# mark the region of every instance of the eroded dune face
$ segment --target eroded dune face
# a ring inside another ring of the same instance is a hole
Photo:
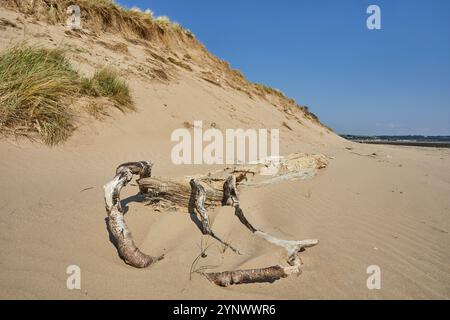
[[[149,39],[86,27],[82,32],[69,31],[59,22],[54,24],[37,15],[26,15],[2,3],[0,10],[0,42],[2,50],[24,39],[29,43],[52,47],[65,46],[70,61],[82,74],[91,75],[98,66],[113,65],[129,83],[137,111],[125,115],[112,109],[101,121],[80,112],[77,121],[78,129],[63,145],[51,148],[39,143],[9,136],[0,139],[0,298],[62,298],[66,299],[115,298],[246,298],[449,298],[449,262],[450,155],[448,150],[359,145],[343,140],[319,123],[311,114],[275,90],[251,84],[239,73],[211,54],[189,34],[163,27],[153,29]],[[136,244],[143,252],[164,254],[165,258],[147,269],[139,270],[122,263],[113,244],[108,240],[103,185],[112,179],[117,165],[129,161],[148,160],[154,162],[153,175],[173,178],[196,175],[223,169],[222,165],[175,165],[171,160],[172,142],[169,137],[176,128],[191,128],[195,120],[202,120],[204,126],[224,130],[228,128],[280,128],[280,155],[295,153],[313,154],[325,159],[329,165],[308,180],[285,179],[276,183],[243,188],[240,192],[240,204],[250,222],[272,236],[286,240],[320,238],[320,245],[301,254],[303,273],[269,284],[252,284],[224,289],[215,286],[192,270],[214,271],[247,269],[286,263],[284,250],[249,232],[234,215],[233,207],[219,207],[209,212],[211,225],[223,240],[240,249],[244,254],[238,255],[216,240],[202,234],[189,215],[182,210],[165,212],[144,204],[133,181],[121,194],[123,211]],[[382,273],[382,290],[367,290],[367,268],[372,265],[380,266]],[[66,268],[75,264],[81,268],[81,290],[68,290]],[[82,107],[83,101],[76,101],[75,107]]]

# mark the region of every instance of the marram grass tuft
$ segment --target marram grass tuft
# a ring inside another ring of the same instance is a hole
[[[66,58],[63,50],[28,46],[22,43],[11,48],[0,55],[0,133],[20,135],[30,137],[39,136],[47,145],[55,145],[66,140],[75,129],[75,110],[71,107],[73,100],[81,95],[97,97],[106,97],[113,101],[115,107],[123,111],[134,110],[128,87],[125,81],[121,80],[115,71],[108,69],[103,69],[97,72],[92,79],[82,78]]]

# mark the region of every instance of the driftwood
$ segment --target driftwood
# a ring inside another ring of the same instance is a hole
[[[235,284],[255,283],[260,282],[267,282],[271,283],[275,281],[288,276],[289,274],[289,270],[286,270],[281,266],[272,266],[267,268],[255,269],[241,270],[220,272],[214,273],[206,273],[204,274],[207,279],[217,285],[226,287],[227,286]],[[289,267],[285,268],[289,269]]]
[[[224,193],[224,182],[232,175],[236,176],[235,187],[256,187],[288,180],[292,180],[307,179],[313,177],[317,171],[327,166],[328,160],[324,155],[293,154],[276,162],[269,162],[242,166],[230,167],[205,174],[178,178],[152,177],[142,178],[136,181],[140,188],[148,189],[145,194],[146,201],[156,209],[161,210],[176,210],[185,211],[189,210],[190,201],[192,198],[192,187],[190,182],[193,178],[204,187],[206,193],[205,206],[207,209],[223,205]],[[266,170],[276,168],[277,173],[269,175],[263,175]]]
[[[204,273],[205,277],[209,280],[220,286],[226,286],[234,284],[239,284],[257,282],[273,282],[279,279],[286,277],[291,274],[299,273],[301,263],[298,254],[301,250],[318,244],[320,240],[305,240],[295,241],[279,239],[255,228],[246,218],[243,211],[240,206],[236,189],[236,178],[233,174],[225,181],[223,189],[224,197],[224,203],[231,205],[235,208],[235,214],[243,225],[247,227],[252,233],[275,245],[279,246],[285,249],[287,253],[287,262],[291,265],[290,267],[274,266],[258,269],[240,270],[210,273]]]
[[[135,244],[132,235],[125,222],[123,210],[120,203],[120,190],[130,182],[134,174],[145,177],[150,175],[152,164],[146,161],[137,162],[122,164],[117,168],[115,178],[110,182],[104,186],[106,210],[108,215],[108,227],[116,246],[120,256],[127,264],[139,268],[145,268],[157,261],[162,260],[164,256],[154,257],[142,253]],[[145,187],[141,187],[140,191],[145,191]]]
[[[194,190],[193,189],[189,178],[181,178],[176,179],[170,178],[159,178],[149,177],[147,178],[139,179],[138,182],[139,187],[148,190],[145,194],[144,193],[146,200],[156,208],[163,209],[176,209],[174,210],[188,209],[192,204],[191,202]],[[214,207],[220,205],[223,197],[221,188],[217,188],[213,185],[204,184],[203,188],[206,195],[204,206],[208,207]]]
[[[317,170],[326,167],[327,161],[325,157],[313,155],[295,154],[275,163],[268,163],[228,168],[203,175],[181,178],[159,178],[151,177],[152,164],[144,161],[121,164],[116,171],[116,175],[112,181],[105,185],[105,199],[108,216],[108,226],[116,244],[120,256],[126,263],[139,268],[146,267],[164,257],[151,257],[141,252],[136,246],[123,218],[123,211],[120,204],[120,190],[129,183],[134,175],[138,175],[137,183],[141,192],[149,203],[159,210],[186,210],[192,214],[200,215],[202,233],[209,235],[239,254],[238,250],[227,243],[214,233],[209,223],[208,208],[225,205],[231,205],[235,210],[235,214],[241,223],[255,235],[286,250],[288,266],[273,266],[256,269],[202,273],[206,278],[217,285],[224,286],[235,284],[258,282],[271,282],[300,272],[300,260],[297,254],[304,249],[318,244],[319,240],[285,240],[277,238],[258,229],[249,222],[240,206],[237,189],[239,186],[254,187],[286,180],[303,179],[313,176]],[[263,172],[269,165],[272,169],[276,167],[276,172],[270,176],[264,176]]]
[[[223,244],[228,247],[237,254],[241,253],[235,248],[228,243],[224,241],[213,232],[209,223],[209,219],[208,214],[205,208],[205,203],[207,194],[204,187],[193,178],[190,182],[192,189],[192,196],[191,201],[193,206],[201,216],[203,234],[207,234],[214,238]],[[193,210],[191,213],[194,214]]]
[[[290,265],[294,265],[297,257],[297,253],[304,249],[318,244],[320,242],[314,239],[310,240],[299,240],[301,241],[279,239],[268,234],[262,231],[256,229],[246,218],[241,208],[240,207],[236,189],[236,180],[234,176],[230,176],[226,181],[224,185],[224,201],[231,204],[235,209],[235,214],[244,225],[253,233],[258,236],[275,245],[282,247],[287,251],[288,257],[288,261]]]

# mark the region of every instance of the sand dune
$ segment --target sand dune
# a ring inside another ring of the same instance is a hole
[[[0,43],[6,47],[25,38],[31,43],[87,49],[87,52],[72,52],[70,58],[79,70],[89,75],[95,65],[107,63],[118,67],[129,82],[138,112],[125,115],[113,112],[102,122],[87,117],[79,119],[79,128],[64,145],[52,148],[22,139],[16,140],[10,137],[0,139],[0,298],[77,299],[330,299],[334,298],[379,299],[450,299],[450,218],[450,153],[449,149],[363,145],[345,141],[302,113],[294,117],[267,100],[203,80],[197,74],[176,65],[171,71],[174,78],[167,82],[149,79],[135,68],[150,58],[144,46],[127,42],[129,57],[110,49],[84,35],[80,38],[66,35],[64,27],[37,22],[10,10],[0,9],[0,17],[14,22],[19,26],[0,29]],[[176,166],[170,161],[170,132],[196,120],[220,128],[281,128],[281,153],[302,152],[324,154],[330,158],[329,166],[312,179],[244,189],[241,194],[241,204],[253,224],[274,235],[288,239],[319,238],[321,244],[302,253],[302,274],[277,281],[272,284],[254,284],[219,288],[198,274],[189,275],[191,264],[200,252],[200,241],[211,246],[198,266],[217,266],[211,270],[257,267],[285,262],[281,250],[251,235],[239,222],[229,206],[211,212],[214,230],[243,251],[240,256],[222,248],[215,240],[202,235],[186,212],[158,212],[140,203],[136,187],[130,186],[123,190],[122,200],[127,210],[126,219],[138,245],[145,253],[166,255],[165,259],[147,269],[139,270],[123,264],[108,236],[102,186],[113,177],[116,166],[127,161],[150,160],[155,163],[153,174],[157,176],[180,176],[209,171],[220,166]],[[73,264],[80,266],[82,274],[82,291],[66,289],[66,267]],[[371,265],[381,266],[382,289],[368,291],[366,268]],[[102,42],[110,43],[125,42],[121,37],[105,33],[101,35]],[[282,126],[286,121],[292,130]],[[199,67],[192,61],[192,70]]]

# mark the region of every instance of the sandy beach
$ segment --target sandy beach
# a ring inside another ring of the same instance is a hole
[[[168,70],[169,82],[146,78],[147,71],[138,69],[152,59],[147,50],[158,50],[132,43],[117,35],[105,33],[95,41],[88,35],[75,36],[67,33],[63,26],[47,24],[8,9],[0,8],[0,17],[16,24],[0,29],[1,50],[25,39],[30,43],[52,47],[63,46],[75,49],[69,52],[71,63],[82,72],[89,75],[98,64],[113,64],[120,70],[129,83],[137,111],[126,115],[113,110],[101,121],[88,117],[80,118],[76,132],[62,145],[50,147],[39,142],[10,136],[0,138],[0,298],[5,299],[450,299],[450,149],[359,144],[345,140],[305,115],[293,116],[265,99],[207,81],[198,76],[208,70],[222,74],[210,66],[201,69],[196,59],[201,49],[186,49],[193,60],[186,62],[193,71],[174,65]],[[129,161],[149,160],[154,163],[153,176],[175,177],[207,172],[222,167],[218,165],[174,165],[170,158],[173,145],[170,136],[172,131],[196,120],[223,130],[230,128],[280,128],[280,154],[299,152],[325,155],[329,161],[328,166],[311,179],[285,182],[241,190],[241,204],[251,222],[271,234],[286,239],[320,239],[320,244],[301,253],[302,273],[274,282],[221,287],[215,286],[199,274],[189,274],[192,263],[199,254],[200,242],[210,245],[205,258],[200,260],[199,266],[215,266],[214,270],[241,269],[283,263],[283,250],[253,236],[241,225],[230,207],[217,208],[210,213],[214,230],[243,251],[242,256],[221,248],[220,243],[202,234],[186,212],[159,212],[139,201],[138,188],[132,184],[122,191],[122,204],[126,209],[126,219],[140,250],[155,255],[165,253],[165,259],[145,269],[137,269],[123,263],[108,237],[103,186],[114,177],[114,170],[119,164]],[[71,264],[81,268],[81,290],[68,290],[66,269]],[[381,270],[381,290],[367,289],[367,267],[377,265]],[[103,43],[125,43],[128,54],[111,49]]]

